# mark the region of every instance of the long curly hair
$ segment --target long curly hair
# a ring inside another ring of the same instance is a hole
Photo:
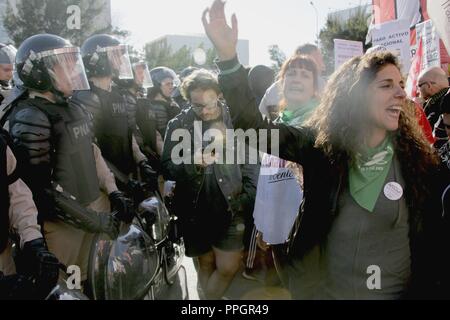
[[[331,77],[326,87],[320,104],[305,125],[313,129],[316,134],[315,147],[321,149],[332,163],[342,164],[346,167],[353,162],[356,155],[366,143],[368,137],[367,122],[369,118],[369,106],[367,102],[367,93],[369,85],[374,81],[378,72],[387,65],[394,65],[400,70],[398,60],[391,52],[380,51],[353,58],[340,67]],[[426,139],[418,123],[415,112],[415,106],[406,100],[401,112],[399,120],[399,128],[393,132],[389,132],[392,136],[396,155],[401,165],[403,176],[407,185],[406,196],[409,208],[415,207],[414,212],[422,211],[430,191],[428,188],[433,170],[437,167],[438,159],[434,151]]]

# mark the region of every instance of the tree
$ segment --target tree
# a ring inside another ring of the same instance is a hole
[[[166,66],[178,72],[189,66],[195,66],[201,68],[214,69],[214,60],[217,55],[213,48],[206,50],[203,43],[196,49],[203,49],[206,59],[205,64],[198,64],[194,58],[194,50],[188,46],[184,46],[174,52],[173,51],[170,45],[168,45],[166,40],[160,41],[145,45],[145,59],[150,69],[160,66]]]
[[[69,40],[75,45],[80,46],[85,39],[94,34],[103,33],[107,33],[122,36],[128,36],[129,32],[112,27],[110,21],[101,22],[102,7],[106,4],[103,0],[89,1],[91,0],[15,0],[16,7],[8,0],[4,18],[4,26],[9,36],[14,42],[17,47],[27,38],[33,35],[43,33],[48,33],[58,35]]]
[[[364,50],[367,50],[372,44],[365,44],[365,42],[368,30],[368,23],[370,16],[363,7],[361,7],[354,11],[347,21],[343,21],[334,16],[329,15],[325,26],[320,32],[319,39],[320,37],[320,45],[327,69],[327,73],[330,74],[334,71],[334,39],[340,39],[358,41],[362,41],[364,45]]]
[[[275,72],[277,75],[286,59],[286,56],[284,52],[280,49],[278,45],[270,45],[269,48],[270,59],[274,62],[271,67]]]

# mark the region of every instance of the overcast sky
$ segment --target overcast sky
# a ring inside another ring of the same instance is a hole
[[[289,56],[299,44],[308,42],[313,43],[316,38],[316,16],[319,23],[319,29],[324,25],[328,13],[338,10],[356,6],[361,3],[365,4],[372,1],[364,0],[317,0],[313,1],[318,13],[311,4],[309,0],[228,0],[226,5],[227,17],[232,13],[236,13],[239,21],[240,38],[250,40],[250,65],[265,64],[270,65],[268,50],[269,45],[276,44]],[[144,43],[167,34],[196,34],[203,33],[203,27],[201,23],[201,15],[204,9],[211,4],[213,0],[111,0],[112,8],[113,24],[132,32],[130,43],[138,48],[142,48]]]

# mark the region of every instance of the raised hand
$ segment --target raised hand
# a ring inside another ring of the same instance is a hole
[[[238,38],[238,22],[235,14],[232,15],[231,24],[231,28],[227,23],[224,8],[226,3],[221,0],[214,0],[214,1],[211,7],[204,10],[202,17],[203,26],[208,37],[214,45],[217,51],[219,59],[222,61],[231,60],[236,56],[236,50]],[[209,22],[208,19],[208,13],[209,15]]]

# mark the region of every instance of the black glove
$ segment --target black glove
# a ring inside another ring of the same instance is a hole
[[[134,217],[134,209],[131,200],[126,197],[123,193],[119,191],[115,191],[110,194],[109,197],[111,204],[112,211],[117,211],[116,218],[128,224],[131,223]]]
[[[152,167],[147,160],[146,160],[139,162],[139,166],[141,174],[143,178],[148,184],[151,190],[157,190],[158,188],[158,174]]]
[[[26,269],[28,274],[24,274],[27,276],[32,276],[36,281],[35,285],[40,298],[45,298],[56,285],[58,280],[59,272],[59,261],[47,248],[43,238],[39,238],[25,243],[23,249],[23,255],[24,263],[28,263]]]

